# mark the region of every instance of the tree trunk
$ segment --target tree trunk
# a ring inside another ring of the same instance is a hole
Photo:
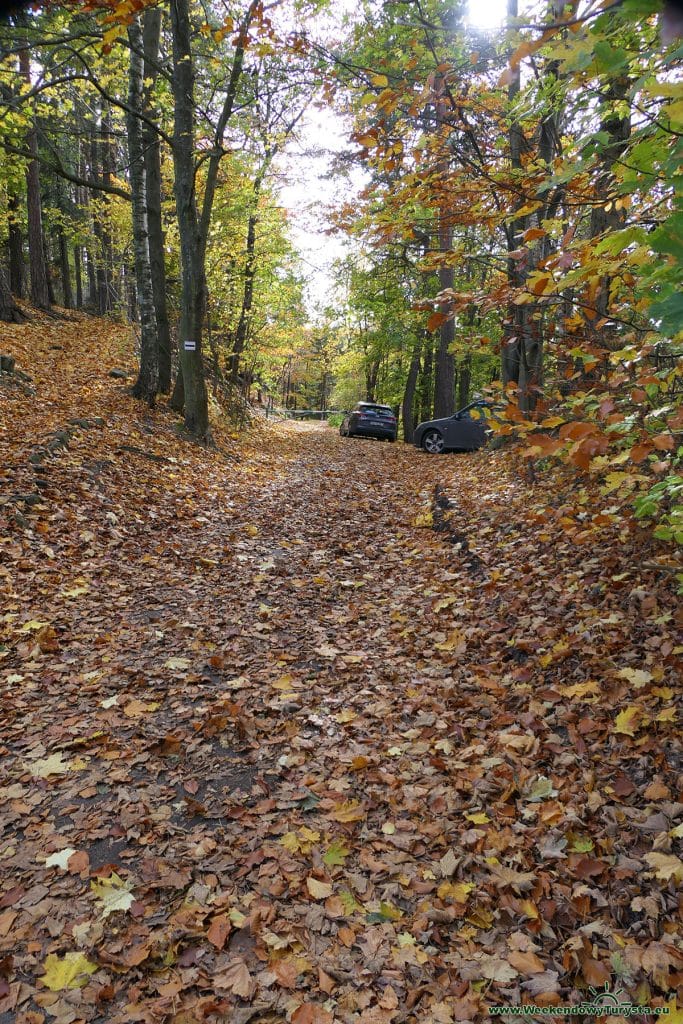
[[[631,130],[630,112],[625,114],[621,113],[626,105],[631,81],[626,76],[608,80],[600,99],[601,105],[601,131],[605,133],[609,140],[601,155],[602,167],[596,182],[596,199],[591,210],[589,233],[592,239],[610,231],[616,231],[623,223],[626,214],[623,209],[617,210],[615,204],[608,202],[614,183],[613,167],[627,145]],[[608,316],[611,278],[606,275],[601,278],[595,301],[595,320]]]
[[[142,122],[146,182],[148,242],[158,347],[158,388],[164,395],[170,392],[172,378],[172,348],[166,296],[166,277],[162,215],[162,187],[160,145],[158,134],[150,124]],[[152,102],[152,92],[157,73],[155,65],[158,57],[161,23],[161,9],[148,7],[143,16],[144,78],[146,84],[143,99],[144,109],[149,119],[154,121],[155,111]]]
[[[57,305],[57,299],[54,287],[53,273],[52,272],[54,262],[52,258],[50,240],[47,234],[43,233],[43,249],[45,265],[47,273],[47,288],[50,305]]]
[[[82,269],[82,257],[80,245],[75,245],[73,249],[76,292],[76,308],[81,309],[83,305]]]
[[[132,216],[137,300],[141,331],[141,345],[139,374],[132,391],[133,396],[144,399],[150,406],[154,405],[158,389],[159,369],[154,300],[147,225],[147,204],[144,148],[141,121],[136,112],[142,111],[143,97],[143,81],[142,32],[139,17],[135,17],[128,28],[130,47],[128,104],[129,112],[127,117],[129,160],[132,203]]]
[[[230,357],[229,370],[231,381],[236,382],[239,374],[239,363],[247,339],[253,300],[254,282],[256,274],[255,251],[257,215],[254,210],[249,217],[247,234],[246,257],[242,303],[237,327],[234,334],[233,349]],[[255,202],[258,202],[258,191],[255,184],[254,189],[256,193]]]
[[[175,107],[174,128],[174,186],[180,246],[181,278],[180,351],[185,411],[185,426],[188,432],[201,441],[209,438],[208,400],[201,349],[202,327],[206,298],[206,286],[203,248],[201,244],[194,186],[194,69],[191,46],[191,27],[189,13],[189,0],[170,0],[174,64],[173,89]]]
[[[455,359],[452,349],[455,339],[455,322],[452,315],[452,300],[446,297],[440,304],[441,312],[448,318],[440,325],[434,370],[434,416],[438,418],[452,415],[455,410]],[[442,257],[446,257],[452,248],[453,232],[450,213],[446,205],[442,202],[438,214],[438,229],[439,247]],[[442,262],[438,274],[440,291],[452,290],[454,286],[454,269],[448,262]],[[436,118],[439,128],[444,124],[446,113],[446,104],[441,99],[437,104]],[[443,171],[447,171],[447,165],[443,164]]]
[[[48,277],[43,244],[42,211],[41,203],[37,132],[36,127],[32,124],[27,134],[26,145],[32,156],[27,165],[26,171],[29,257],[30,267],[30,296],[32,304],[47,311],[51,307],[48,286]],[[19,52],[20,72],[29,87],[31,83],[29,50],[25,48]]]
[[[0,321],[12,323],[23,323],[27,318],[15,301],[10,290],[1,263],[0,265]]]
[[[455,391],[455,359],[452,349],[455,338],[455,320],[450,316],[440,327],[438,344],[436,354],[434,380],[434,418],[452,415],[454,411]],[[441,290],[454,288],[454,269],[450,266],[442,266],[439,270],[439,284]],[[440,229],[441,251],[446,253],[451,245],[451,230],[443,225]],[[450,300],[444,300],[441,305],[442,311],[448,315],[451,305]]]
[[[70,269],[67,243],[63,227],[57,228],[57,239],[59,250],[61,278],[62,282],[62,287],[63,307],[70,309],[74,308],[74,302],[71,281]]]
[[[402,403],[401,415],[404,441],[412,444],[415,427],[414,416],[414,405],[421,360],[422,338],[415,340],[412,353]]]
[[[469,350],[461,361],[459,368],[458,381],[458,407],[462,408],[468,404],[469,400],[471,377],[472,354]]]
[[[430,335],[427,340],[422,368],[422,372],[420,384],[420,413],[419,420],[424,421],[432,418],[433,400],[433,372],[434,350],[433,340]]]
[[[9,286],[13,294],[20,298],[24,298],[24,258],[22,233],[18,218],[20,207],[19,197],[12,192],[8,197],[8,250],[10,279]]]

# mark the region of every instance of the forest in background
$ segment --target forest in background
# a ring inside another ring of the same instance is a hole
[[[6,320],[27,315],[21,298],[44,310],[65,306],[132,321],[141,355],[134,395],[151,404],[164,394],[194,438],[209,437],[209,382],[228,407],[255,388],[278,404],[342,408],[363,397],[400,406],[406,441],[418,420],[448,414],[482,391],[506,407],[502,433],[527,438],[530,459],[565,458],[581,472],[597,475],[614,510],[631,502],[664,540],[681,541],[681,365],[683,214],[681,210],[681,44],[675,7],[652,0],[583,3],[554,0],[521,9],[509,0],[506,30],[486,36],[466,24],[464,5],[425,0],[363,4],[331,27],[327,0],[279,3],[103,2],[27,8],[9,19],[0,31],[0,232],[6,257],[0,280],[0,313]],[[311,317],[304,298],[304,277],[277,194],[277,162],[313,104],[335,108],[353,125],[348,150],[336,159],[337,175],[362,165],[367,183],[359,200],[319,214],[354,239],[353,253],[338,264],[338,288],[328,308]]]

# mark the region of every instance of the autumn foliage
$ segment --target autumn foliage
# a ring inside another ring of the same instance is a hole
[[[612,515],[591,481],[578,488],[568,470],[539,484],[507,450],[435,459],[410,448],[341,438],[324,425],[264,425],[239,442],[215,419],[216,449],[187,445],[164,410],[142,410],[111,371],[132,362],[128,331],[83,317],[62,323],[43,318],[7,330],[18,366],[32,381],[3,373],[3,628],[0,669],[4,705],[0,909],[0,1012],[21,1024],[89,1022],[287,1021],[312,1024],[483,1020],[492,1006],[577,1004],[605,985],[634,1002],[681,1013],[680,899],[682,830],[676,698],[678,647],[674,582],[658,544],[633,520]]]

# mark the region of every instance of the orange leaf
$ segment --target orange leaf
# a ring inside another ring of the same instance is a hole
[[[671,450],[675,447],[675,443],[673,435],[665,432],[666,433],[661,433],[653,438],[653,442],[656,449],[663,451]]]
[[[652,450],[652,446],[646,442],[633,447],[630,452],[630,459],[635,463],[643,461]]]
[[[546,235],[546,231],[544,229],[540,228],[531,227],[524,232],[522,236],[523,241],[529,241],[542,238]]]
[[[578,440],[596,432],[597,429],[595,425],[590,423],[575,421],[560,428],[559,437],[562,439]]]
[[[540,278],[533,283],[532,290],[535,295],[541,295],[545,291],[546,287],[553,279],[549,276],[545,276]]]
[[[611,977],[609,969],[603,962],[592,959],[587,959],[583,962],[582,969],[583,976],[588,985],[595,987],[610,983]]]
[[[292,1024],[332,1024],[334,1019],[332,1014],[318,1005],[310,1003],[305,1003],[298,1007],[291,1018]]]
[[[564,442],[557,438],[552,438],[544,434],[533,434],[528,437],[528,443],[533,447],[540,449],[543,454],[554,454],[564,447]]]
[[[430,332],[435,330],[448,320],[448,315],[438,311],[431,314],[427,322],[427,328]]]
[[[231,924],[228,916],[224,914],[213,917],[211,925],[207,933],[208,940],[218,949],[222,949],[231,930]]]

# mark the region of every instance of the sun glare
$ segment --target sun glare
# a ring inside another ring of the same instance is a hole
[[[501,27],[506,19],[507,5],[506,0],[469,0],[466,19],[472,27],[484,31],[492,31]]]

